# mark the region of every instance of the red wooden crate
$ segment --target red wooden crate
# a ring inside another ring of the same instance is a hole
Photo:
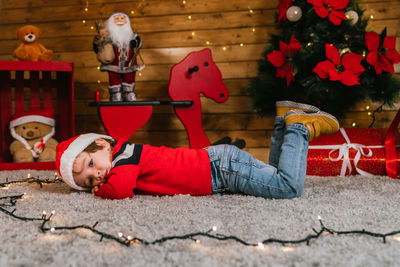
[[[9,146],[13,140],[9,128],[9,122],[13,114],[20,111],[41,108],[55,108],[56,132],[54,138],[59,142],[75,135],[74,112],[74,95],[73,72],[73,63],[69,62],[36,62],[14,61],[0,61],[0,170],[16,170],[20,169],[55,170],[55,162],[14,163],[9,151]]]

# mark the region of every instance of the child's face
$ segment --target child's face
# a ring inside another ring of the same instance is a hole
[[[96,139],[96,144],[104,148],[93,153],[81,152],[76,158],[73,165],[74,180],[76,184],[82,187],[92,188],[92,187],[100,185],[106,182],[107,177],[108,179],[108,174],[112,167],[112,153],[110,144],[103,139]]]

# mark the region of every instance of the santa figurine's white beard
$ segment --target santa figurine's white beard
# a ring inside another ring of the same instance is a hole
[[[129,48],[129,44],[131,40],[135,38],[135,35],[129,23],[129,22],[122,26],[118,26],[113,22],[113,18],[111,16],[106,22],[107,28],[109,32],[112,42],[119,47],[122,47]]]

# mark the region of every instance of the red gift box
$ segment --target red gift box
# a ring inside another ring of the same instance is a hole
[[[376,175],[386,175],[385,145],[386,129],[375,129],[353,128],[345,129],[340,127],[340,130],[334,134],[321,136],[309,143],[307,163],[307,175],[332,176],[354,175],[359,174],[367,176]]]

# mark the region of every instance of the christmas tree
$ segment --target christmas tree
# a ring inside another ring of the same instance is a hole
[[[345,0],[281,0],[278,6],[279,12],[276,19],[280,34],[271,34],[267,47],[259,64],[259,75],[251,80],[248,92],[253,101],[253,108],[262,116],[275,114],[275,101],[282,100],[292,100],[315,105],[339,117],[350,107],[362,100],[368,100],[391,106],[397,99],[400,88],[400,81],[391,76],[394,71],[393,64],[400,63],[400,54],[395,50],[396,38],[386,35],[386,29],[379,33],[366,31],[368,19],[363,17],[363,12],[355,1]]]

